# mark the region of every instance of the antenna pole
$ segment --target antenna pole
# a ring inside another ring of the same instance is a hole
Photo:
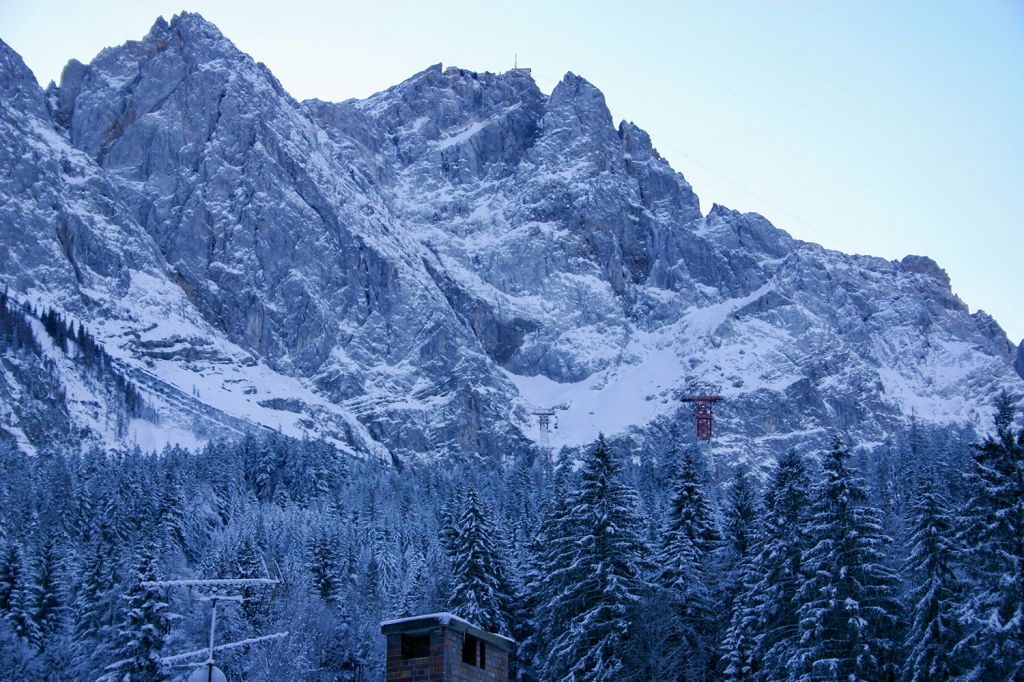
[[[163,666],[179,665],[206,653],[206,682],[213,682],[214,656],[216,651],[244,647],[261,642],[286,637],[289,633],[281,632],[220,645],[215,644],[218,605],[221,601],[240,604],[248,600],[243,593],[231,594],[224,591],[235,589],[240,591],[246,588],[273,586],[279,584],[279,580],[267,578],[240,578],[236,579],[144,581],[143,587],[156,589],[171,588],[187,588],[190,597],[211,603],[211,614],[208,644],[206,648],[175,655],[163,657],[160,661]],[[209,593],[193,596],[193,588]]]
[[[214,651],[215,631],[217,619],[217,598],[215,595],[211,600],[212,609],[211,614],[211,621],[209,637],[208,672],[208,681],[211,682],[209,678],[212,674],[212,665],[214,661]]]

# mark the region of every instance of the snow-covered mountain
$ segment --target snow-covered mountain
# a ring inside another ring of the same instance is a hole
[[[59,310],[94,335],[152,408],[148,417],[132,417],[124,435],[145,446],[201,440],[259,425],[297,436],[318,434],[353,452],[402,458],[458,452],[503,453],[539,438],[531,411],[552,407],[559,421],[551,445],[581,445],[602,431],[644,444],[687,415],[676,394],[693,380],[722,384],[718,449],[749,458],[841,431],[868,445],[908,419],[986,425],[990,397],[1001,388],[1024,396],[1024,354],[984,312],[970,314],[937,264],[922,256],[895,261],[847,255],[795,240],[760,216],[714,206],[704,215],[689,184],[658,155],[645,132],[631,123],[614,124],[599,89],[571,72],[546,96],[523,68],[496,75],[434,66],[367,100],[296,102],[267,71],[196,14],[157,22],[145,39],[105,50],[87,65],[71,61],[58,84],[42,92],[18,55],[0,42],[0,276],[16,300]],[[6,410],[0,428],[29,448],[54,437],[22,410]],[[78,389],[55,409],[100,440],[111,437]],[[2,377],[15,403],[26,387],[8,361]],[[57,373],[69,387],[83,385],[72,363]]]

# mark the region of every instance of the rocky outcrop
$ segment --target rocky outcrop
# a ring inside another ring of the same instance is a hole
[[[971,314],[933,260],[911,255],[899,262],[833,252],[793,239],[760,216],[713,206],[705,216],[689,183],[656,152],[647,133],[632,123],[614,124],[600,90],[571,72],[546,96],[524,68],[495,75],[436,65],[366,100],[295,102],[271,74],[196,14],[157,22],[143,39],[105,50],[90,64],[70,62],[59,84],[43,94],[13,51],[0,51],[5,106],[1,190],[18,201],[1,204],[0,266],[16,296],[53,304],[96,325],[95,334],[158,395],[177,395],[167,414],[182,412],[183,395],[230,421],[332,438],[345,448],[387,457],[508,452],[535,439],[530,410],[554,407],[561,425],[553,444],[580,445],[601,431],[640,438],[682,415],[674,394],[691,380],[718,381],[725,392],[719,450],[754,457],[840,430],[871,443],[908,418],[982,423],[987,399],[998,387],[1024,394],[1006,336],[991,317]]]

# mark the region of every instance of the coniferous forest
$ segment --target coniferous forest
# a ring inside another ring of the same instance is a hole
[[[448,610],[518,641],[512,669],[517,680],[1015,680],[1024,676],[1024,441],[1006,396],[997,399],[996,435],[980,439],[970,432],[915,426],[870,455],[838,437],[825,452],[783,452],[764,477],[739,469],[715,479],[702,451],[682,448],[640,461],[602,439],[580,452],[563,451],[554,466],[544,457],[456,459],[454,466],[411,464],[401,467],[347,458],[319,441],[297,441],[272,433],[210,444],[200,451],[49,453],[30,456],[8,447],[0,456],[0,678],[12,680],[181,680],[191,669],[161,666],[160,657],[203,647],[209,610],[183,590],[145,588],[141,582],[154,579],[272,577],[280,582],[271,588],[248,588],[246,601],[220,609],[218,641],[233,641],[286,630],[289,637],[220,653],[217,664],[237,680],[383,680],[382,619]]]
[[[0,682],[509,682],[634,682],[1024,682],[1024,331],[1018,270],[1024,178],[1024,1],[977,3],[763,2],[515,3],[305,3],[189,2],[190,10],[152,17],[152,3],[0,2]]]

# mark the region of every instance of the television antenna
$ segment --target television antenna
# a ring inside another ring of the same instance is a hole
[[[215,652],[247,647],[254,644],[286,637],[289,633],[285,631],[219,645],[215,645],[218,603],[240,604],[250,599],[239,592],[245,588],[274,586],[280,583],[277,579],[264,578],[244,579],[235,579],[144,581],[140,584],[147,589],[184,588],[188,590],[190,596],[200,601],[210,603],[211,613],[208,647],[162,658],[161,664],[168,667],[191,666],[200,662],[195,660],[204,655],[206,659],[188,678],[189,682],[226,682],[226,676],[215,664],[214,658]]]

